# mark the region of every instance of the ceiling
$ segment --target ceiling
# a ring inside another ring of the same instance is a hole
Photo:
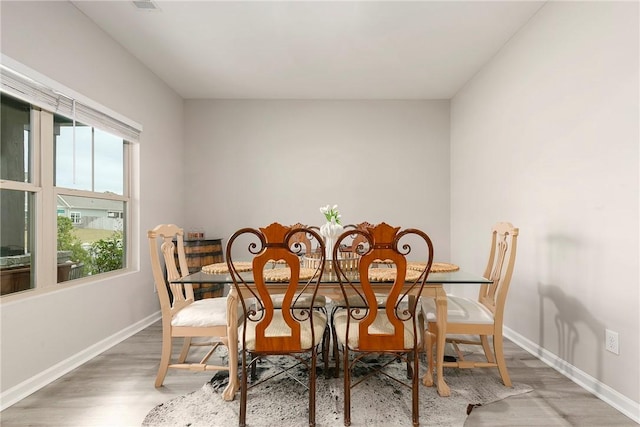
[[[410,1],[164,1],[158,0],[153,2],[159,9],[151,11],[139,9],[130,1],[74,1],[74,5],[184,98],[321,99],[449,99],[498,52],[501,48],[543,5],[544,1]]]

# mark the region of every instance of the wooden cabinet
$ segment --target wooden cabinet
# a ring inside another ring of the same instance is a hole
[[[202,266],[224,262],[224,257],[221,239],[200,239],[196,240],[185,240],[184,245],[186,261],[189,269],[189,273],[197,272],[201,270]],[[206,298],[222,296],[224,291],[224,285],[220,284],[193,284],[194,296],[196,300]]]
[[[184,243],[185,254],[189,272],[192,273],[200,271],[202,266],[208,265],[216,263],[224,262],[224,258],[221,239],[204,239],[202,240],[185,240]]]

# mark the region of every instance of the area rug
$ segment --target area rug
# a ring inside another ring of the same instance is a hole
[[[510,389],[503,385],[496,370],[488,369],[461,370],[457,369],[445,369],[445,379],[451,390],[451,397],[440,397],[434,387],[420,386],[420,424],[426,426],[462,426],[473,407],[484,405],[515,395],[529,392],[533,389],[527,385],[515,383]],[[141,424],[146,427],[175,426],[208,427],[237,425],[239,410],[239,392],[234,401],[227,402],[222,399],[221,393],[228,383],[228,373],[218,371],[211,380],[198,390],[168,401],[153,408]],[[253,427],[291,427],[308,425],[308,391],[295,380],[301,381],[306,384],[307,374],[304,370],[295,368],[289,372],[295,379],[282,375],[249,390],[248,395],[247,425]],[[411,426],[411,390],[381,375],[376,375],[369,378],[352,390],[352,426]],[[317,378],[316,409],[316,426],[321,427],[343,426],[343,377],[326,379],[319,369]],[[287,358],[280,357],[258,365],[258,379],[266,378],[286,363]],[[389,373],[400,378],[407,374],[405,365],[393,362],[389,368]],[[354,375],[352,382],[365,373],[363,369]],[[375,365],[379,360],[370,360]]]

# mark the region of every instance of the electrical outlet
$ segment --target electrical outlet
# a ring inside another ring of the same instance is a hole
[[[605,349],[610,352],[615,353],[613,354],[619,355],[619,338],[618,333],[607,329],[605,331]]]

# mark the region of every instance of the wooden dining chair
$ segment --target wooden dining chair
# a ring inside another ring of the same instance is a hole
[[[298,255],[302,258],[312,256],[314,257],[314,264],[318,263],[317,255],[318,253],[317,248],[314,248],[310,238],[305,231],[299,231],[293,233],[289,242],[293,251],[297,253],[301,250],[303,251]],[[329,371],[329,349],[331,338],[329,328],[326,328],[322,340],[322,361],[324,365],[324,371],[326,375]],[[317,310],[321,310],[326,314],[328,301],[325,295],[316,294],[313,303],[313,307]],[[290,226],[293,230],[297,228],[302,230],[309,229],[319,231],[320,227],[310,226],[298,222]],[[282,308],[282,298],[273,297],[273,300],[275,308]],[[301,298],[295,298],[296,303],[305,306],[307,305],[306,297]],[[306,267],[306,262],[301,264]]]
[[[318,251],[314,249],[311,239],[305,230],[312,229],[317,231],[317,227],[309,227],[301,223],[297,223],[290,226],[290,228],[297,231],[293,232],[289,241],[292,250],[300,256],[298,257],[313,256],[314,258],[314,264],[317,263],[316,258]],[[319,294],[315,296],[314,307],[324,310],[327,304],[327,300],[325,296]],[[298,304],[303,301],[298,300]]]
[[[296,243],[301,244],[302,254],[304,255],[308,255],[314,252],[312,244],[310,239],[304,231],[295,232],[292,236],[291,242],[294,247]],[[307,225],[298,222],[290,226],[290,228],[295,229],[300,229],[302,230],[307,228]]]
[[[339,246],[340,250],[339,254],[342,272],[357,271],[361,255],[367,251],[369,243],[364,233],[352,233],[343,239]],[[331,331],[333,336],[333,355],[335,363],[334,376],[339,377],[339,367],[340,361],[338,340],[336,334],[335,328],[331,327]],[[341,294],[332,297],[332,309],[330,319],[330,325],[333,325],[333,317],[337,311],[346,307],[346,304]],[[368,228],[373,227],[371,223],[366,221],[356,224],[344,225],[345,232],[352,230],[358,230],[366,232]],[[359,304],[364,304],[358,295],[351,295],[350,307],[354,307]],[[383,308],[386,301],[386,295],[383,294],[375,295],[379,305],[379,308]],[[374,260],[370,266],[377,267],[380,260]],[[385,263],[385,266],[389,265]]]
[[[418,301],[433,261],[433,245],[427,234],[417,229],[401,229],[382,223],[362,230],[348,230],[338,238],[334,252],[334,258],[342,241],[351,238],[353,233],[359,233],[366,241],[366,250],[361,256],[358,268],[359,281],[354,280],[350,274],[343,272],[338,263],[337,272],[343,299],[344,307],[336,311],[333,317],[333,325],[342,353],[344,380],[344,425],[348,427],[351,423],[351,389],[362,383],[362,379],[352,384],[352,375],[355,369],[365,363],[365,357],[370,354],[387,355],[385,362],[370,369],[412,389],[412,421],[414,426],[419,425],[419,353],[422,343],[422,329],[419,323]],[[411,365],[409,384],[403,379],[392,376],[386,368],[397,360]],[[420,253],[425,262],[423,271],[408,270],[406,257],[410,252]],[[370,268],[379,259],[390,260],[394,267]]]
[[[361,252],[365,251],[364,245],[366,245],[367,241],[365,237],[361,234],[352,234],[352,239],[341,246],[340,249],[341,254],[350,256],[359,257]],[[354,230],[359,230],[366,231],[367,228],[374,225],[370,223],[366,221],[356,224],[350,224],[344,226],[345,231]]]
[[[229,370],[228,365],[207,363],[219,345],[228,345],[227,330],[227,297],[209,298],[195,301],[192,284],[170,283],[189,274],[183,244],[184,233],[183,229],[173,224],[161,224],[148,232],[151,265],[162,316],[162,346],[160,362],[155,383],[156,388],[162,386],[169,368],[196,371],[210,371]],[[187,363],[187,357],[192,346],[209,346],[209,350],[199,363]],[[176,362],[172,363],[172,343],[174,338],[183,338],[182,350]],[[194,341],[193,338],[200,338],[205,340]]]
[[[512,387],[504,357],[502,332],[504,311],[508,291],[514,267],[519,229],[507,222],[499,222],[492,227],[489,259],[483,276],[493,282],[481,285],[477,300],[450,295],[447,296],[446,343],[450,343],[456,352],[456,360],[442,362],[443,367],[466,368],[497,367],[505,387]],[[433,386],[434,351],[433,347],[437,341],[438,330],[436,326],[436,307],[434,299],[425,297],[420,300],[427,326],[425,332],[425,349],[427,353],[428,369],[423,379],[423,383],[428,386]],[[459,349],[459,344],[482,345],[486,361],[465,360],[463,352]],[[490,336],[493,342],[493,352],[489,343]]]
[[[226,256],[235,291],[242,306],[243,322],[238,332],[241,355],[241,388],[239,426],[246,426],[248,391],[274,376],[248,384],[249,370],[261,359],[274,355],[291,356],[308,371],[309,412],[308,421],[310,426],[315,426],[315,393],[317,352],[327,327],[327,317],[324,312],[315,308],[314,303],[324,266],[324,245],[319,234],[310,228],[290,228],[276,222],[264,228],[243,228],[234,233],[227,243]],[[302,231],[320,247],[320,262],[315,270],[302,267],[299,257],[299,247],[292,243],[293,235]],[[243,260],[252,259],[252,281],[236,271],[232,262],[236,257]],[[268,264],[283,260],[279,267],[271,268]],[[274,304],[274,298],[280,299],[280,304]],[[286,407],[286,402],[274,403]]]
[[[307,228],[319,231],[318,227],[312,226],[308,226],[299,222],[290,226],[290,228],[299,230],[292,234],[290,239],[289,244],[293,251],[298,254],[301,258],[313,256],[314,266],[319,260],[317,256],[318,252],[314,248],[311,240],[305,231]],[[321,352],[324,365],[324,372],[328,374],[330,337],[330,329],[326,328],[322,343]],[[313,307],[326,313],[327,299],[326,295],[316,294],[313,301]],[[281,309],[284,295],[278,295],[274,294],[272,297],[274,308]],[[309,295],[303,295],[293,298],[297,305],[306,306],[308,302]],[[255,363],[252,367],[252,378],[255,378]],[[304,267],[308,265],[303,262]],[[283,262],[283,259],[278,262]]]

